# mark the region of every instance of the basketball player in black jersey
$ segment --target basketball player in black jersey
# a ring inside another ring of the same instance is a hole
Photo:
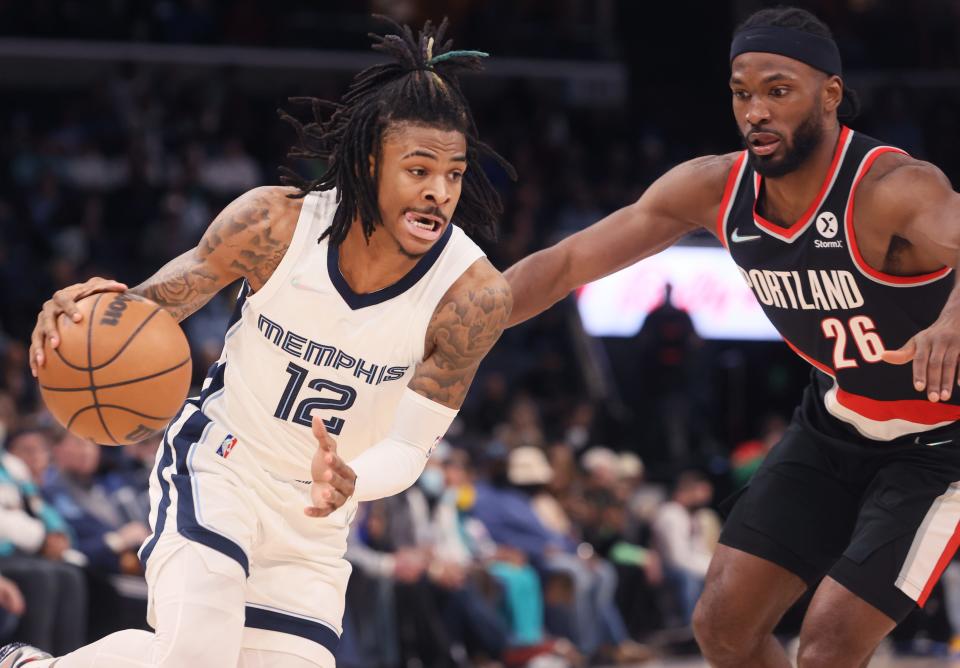
[[[960,197],[937,168],[844,127],[837,117],[845,96],[839,53],[828,29],[809,12],[780,8],[755,13],[735,33],[730,53],[732,106],[745,146],[744,152],[698,158],[677,166],[653,183],[639,200],[552,247],[528,257],[506,272],[514,292],[513,323],[534,316],[578,287],[654,254],[699,227],[713,231],[728,249],[774,325],[793,348],[812,365],[812,381],[788,431],[735,504],[722,533],[694,619],[694,631],[705,655],[713,666],[790,666],[772,631],[784,613],[809,587],[817,587],[800,634],[799,666],[839,668],[865,666],[879,641],[918,604],[922,605],[960,542],[960,392],[955,392],[960,341],[960,300],[952,272],[960,262]]]

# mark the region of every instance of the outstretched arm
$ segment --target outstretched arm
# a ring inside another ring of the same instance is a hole
[[[611,214],[588,228],[568,237],[551,247],[530,255],[507,270],[504,274],[514,293],[514,306],[508,327],[521,322],[545,310],[580,286],[603,277],[662,250],[693,230],[702,227],[712,230],[722,196],[724,183],[736,155],[700,157],[679,165],[662,176],[647,189],[638,201]]]
[[[254,290],[259,289],[273,272],[286,251],[298,218],[302,200],[286,197],[293,189],[278,187],[261,187],[247,192],[226,207],[209,226],[197,246],[169,262],[151,277],[129,291],[154,301],[165,308],[179,321],[201,308],[215,293],[239,278],[246,278]],[[44,343],[48,338],[53,349],[59,345],[57,318],[61,313],[78,323],[82,316],[75,302],[97,292],[127,290],[126,284],[102,278],[93,278],[83,283],[66,287],[58,291],[43,305],[31,338],[30,361],[34,375],[44,363]]]

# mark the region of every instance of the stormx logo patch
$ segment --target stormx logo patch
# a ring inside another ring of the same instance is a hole
[[[819,214],[816,220],[816,227],[819,234],[827,239],[832,239],[831,241],[824,241],[820,239],[814,239],[814,245],[818,248],[843,248],[843,241],[840,239],[833,239],[838,234],[839,228],[839,222],[836,216],[832,212],[826,211]]]
[[[816,222],[816,226],[819,233],[827,239],[831,239],[837,235],[839,228],[837,217],[832,212],[824,211],[818,215]]]
[[[223,440],[217,449],[216,454],[224,458],[228,458],[234,447],[237,443],[238,439],[231,434],[228,434]]]

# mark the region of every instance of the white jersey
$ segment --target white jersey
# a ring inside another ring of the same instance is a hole
[[[329,226],[337,206],[334,190],[306,196],[290,247],[269,281],[252,295],[245,284],[238,303],[239,319],[228,330],[221,360],[211,369],[201,396],[203,413],[230,428],[244,446],[256,450],[256,457],[265,469],[287,478],[309,480],[311,458],[318,446],[310,428],[312,414],[319,414],[338,445],[338,454],[348,462],[389,433],[397,403],[423,357],[427,327],[439,302],[451,286],[484,252],[453,224],[408,274],[391,286],[371,294],[355,294],[340,273],[337,248],[318,239]]]
[[[245,646],[269,649],[301,643],[299,652],[318,656],[333,651],[340,629],[349,564],[343,559],[349,525],[357,505],[353,499],[325,519],[307,518],[302,509],[310,503],[311,460],[318,446],[311,429],[311,416],[318,414],[337,443],[339,455],[348,462],[389,434],[398,403],[424,354],[426,331],[436,307],[451,285],[484,253],[458,228],[452,224],[409,273],[392,286],[371,294],[354,294],[340,272],[337,248],[319,237],[328,229],[337,206],[335,191],[306,195],[290,245],[270,279],[255,293],[244,283],[220,358],[211,368],[199,396],[190,398],[166,430],[151,483],[151,536],[140,551],[150,583],[163,562],[185,539],[208,546],[236,560],[248,574]]]

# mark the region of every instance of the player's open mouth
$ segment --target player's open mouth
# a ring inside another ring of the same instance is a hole
[[[438,238],[443,228],[443,221],[440,217],[415,211],[409,211],[404,214],[404,220],[408,229],[412,235],[423,240],[432,241]]]
[[[764,132],[751,133],[748,138],[749,143],[755,155],[768,155],[774,152],[779,145],[780,141],[779,137],[775,134]]]

